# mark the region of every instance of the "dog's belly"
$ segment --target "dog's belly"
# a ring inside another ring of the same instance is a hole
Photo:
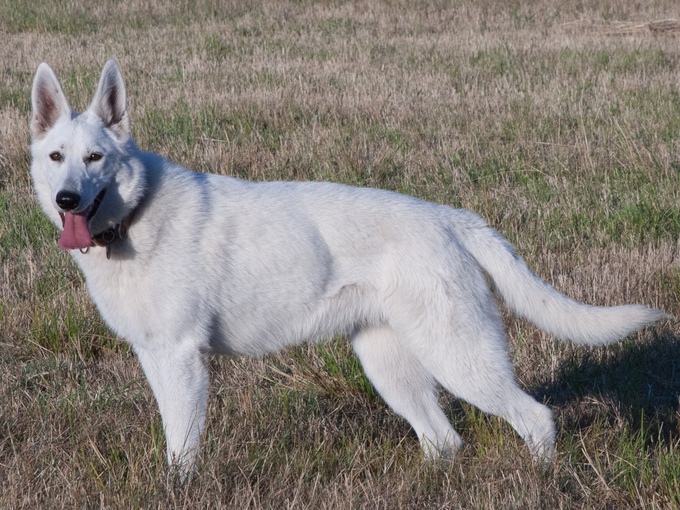
[[[356,285],[345,285],[334,291],[303,302],[299,300],[278,301],[270,304],[266,308],[246,310],[242,303],[234,304],[232,309],[224,309],[214,312],[209,329],[209,347],[205,351],[211,353],[256,356],[277,351],[286,347],[308,341],[315,342],[330,338],[337,334],[347,334],[367,324],[374,324],[382,321],[383,315],[380,304],[372,289]]]

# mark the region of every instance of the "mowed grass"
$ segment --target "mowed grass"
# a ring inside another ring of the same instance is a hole
[[[680,207],[678,197],[680,170],[680,32],[651,30],[651,22],[677,16],[677,5],[668,0],[626,6],[614,1],[508,2],[503,0],[347,2],[143,1],[47,1],[36,3],[0,0],[0,136],[0,508],[672,508],[680,506],[680,354],[677,322],[668,321],[607,348],[591,349],[563,344],[507,314],[508,347],[520,385],[554,411],[558,430],[557,456],[551,465],[534,465],[524,445],[508,425],[442,393],[442,406],[467,444],[454,463],[439,465],[424,464],[414,433],[374,393],[344,337],[257,360],[223,358],[210,360],[213,383],[200,471],[187,486],[179,486],[166,467],[162,425],[153,397],[131,350],[102,323],[73,262],[55,246],[55,229],[44,219],[33,198],[28,171],[30,85],[39,62],[52,64],[75,110],[86,109],[105,61],[115,56],[126,78],[134,134],[141,148],[156,151],[192,169],[261,180],[326,180],[388,189],[477,212],[511,240],[536,273],[573,298],[600,305],[640,302],[680,316]]]

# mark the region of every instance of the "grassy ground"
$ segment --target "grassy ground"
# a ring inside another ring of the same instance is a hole
[[[674,23],[651,23],[679,16],[676,2],[463,0],[389,1],[187,1],[153,0],[84,2],[0,0],[0,136],[0,508],[672,508],[680,505],[680,353],[677,322],[667,322],[602,350],[563,345],[508,315],[509,348],[521,386],[554,409],[558,430],[557,458],[550,466],[535,466],[522,443],[505,423],[442,394],[442,404],[467,445],[452,465],[424,465],[413,432],[373,393],[344,339],[257,360],[216,359],[201,471],[189,485],[177,489],[165,466],[163,433],[157,409],[134,355],[102,324],[73,263],[56,246],[54,229],[42,217],[33,198],[28,173],[30,83],[40,61],[53,65],[75,109],[86,108],[106,58],[116,57],[127,80],[134,133],[141,147],[159,152],[193,169],[257,179],[320,179],[395,190],[480,213],[511,240],[538,274],[572,297],[599,305],[640,302],[680,316],[680,207],[678,197],[680,170],[680,33]]]

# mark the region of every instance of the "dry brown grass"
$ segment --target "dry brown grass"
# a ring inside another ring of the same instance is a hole
[[[665,19],[648,22],[622,21],[604,21],[594,22],[593,20],[568,22],[562,25],[561,28],[572,31],[587,30],[594,30],[606,35],[617,36],[630,35],[645,32],[657,33],[666,35],[680,32],[680,21],[676,19]]]
[[[178,488],[166,468],[159,412],[133,355],[102,325],[74,265],[55,247],[54,232],[37,210],[29,184],[27,152],[31,78],[41,60],[53,65],[74,107],[82,110],[90,99],[102,64],[112,55],[119,61],[127,82],[135,136],[140,144],[194,169],[257,179],[322,179],[391,189],[478,212],[512,240],[537,273],[573,297],[596,304],[645,303],[680,316],[679,196],[680,69],[675,2],[483,1],[370,2],[105,1],[95,4],[49,0],[33,7],[17,0],[0,0],[0,139],[0,398],[0,505],[4,508],[643,508],[671,508],[680,505],[679,415],[680,365],[677,323],[667,323],[599,351],[558,344],[526,323],[508,317],[509,347],[520,383],[555,411],[559,431],[557,460],[549,467],[534,466],[520,441],[506,424],[442,395],[447,412],[467,443],[456,463],[440,466],[423,465],[413,432],[369,388],[344,340],[257,360],[223,359],[213,361],[213,389],[201,471],[189,485]]]

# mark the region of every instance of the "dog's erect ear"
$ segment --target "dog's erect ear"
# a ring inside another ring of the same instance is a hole
[[[127,110],[125,84],[121,73],[115,60],[111,59],[105,65],[102,71],[98,87],[91,104],[89,110],[100,117],[106,127],[112,130],[118,137],[123,138],[129,136],[130,132],[130,123]]]
[[[55,124],[60,117],[64,115],[71,115],[71,109],[68,103],[57,78],[52,69],[45,63],[41,63],[34,79],[31,98],[33,113],[31,123],[31,131],[34,139],[41,139]]]

